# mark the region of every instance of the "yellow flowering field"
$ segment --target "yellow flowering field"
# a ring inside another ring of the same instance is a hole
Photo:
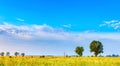
[[[0,57],[0,66],[120,66],[120,57],[47,57],[43,58],[37,57],[31,57],[27,56],[29,57],[25,56],[27,57]]]

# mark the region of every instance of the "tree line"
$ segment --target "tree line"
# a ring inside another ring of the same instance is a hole
[[[14,55],[17,56],[25,56],[25,53],[23,53],[15,52]],[[9,56],[10,56],[10,52],[5,52],[7,53],[1,52],[0,55],[2,56],[6,56],[4,55]]]
[[[103,53],[103,46],[101,42],[96,40],[93,40],[90,44],[89,49],[90,47],[90,52],[94,52],[94,54],[97,58],[98,54]],[[83,54],[84,48],[81,46],[77,46],[75,49],[76,54],[78,54],[80,56],[84,55]]]

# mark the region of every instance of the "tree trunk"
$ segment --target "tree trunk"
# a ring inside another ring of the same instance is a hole
[[[97,57],[98,53],[95,52],[94,55],[95,53],[95,57]]]

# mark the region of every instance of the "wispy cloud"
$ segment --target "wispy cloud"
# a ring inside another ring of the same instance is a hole
[[[24,22],[26,20],[19,18],[16,19],[19,21]]]
[[[116,30],[119,29],[120,29],[120,21],[116,20],[112,20],[110,21],[106,21],[102,24],[98,25],[101,27],[105,26],[110,27],[111,27]]]
[[[66,25],[62,25],[62,26],[67,28],[71,28],[73,26],[70,24],[64,24]]]

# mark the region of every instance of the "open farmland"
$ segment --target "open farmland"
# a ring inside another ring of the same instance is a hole
[[[27,57],[11,57],[13,58],[7,57],[0,57],[0,66],[120,66],[120,57],[47,57],[43,58],[37,57],[29,57],[25,56]]]

